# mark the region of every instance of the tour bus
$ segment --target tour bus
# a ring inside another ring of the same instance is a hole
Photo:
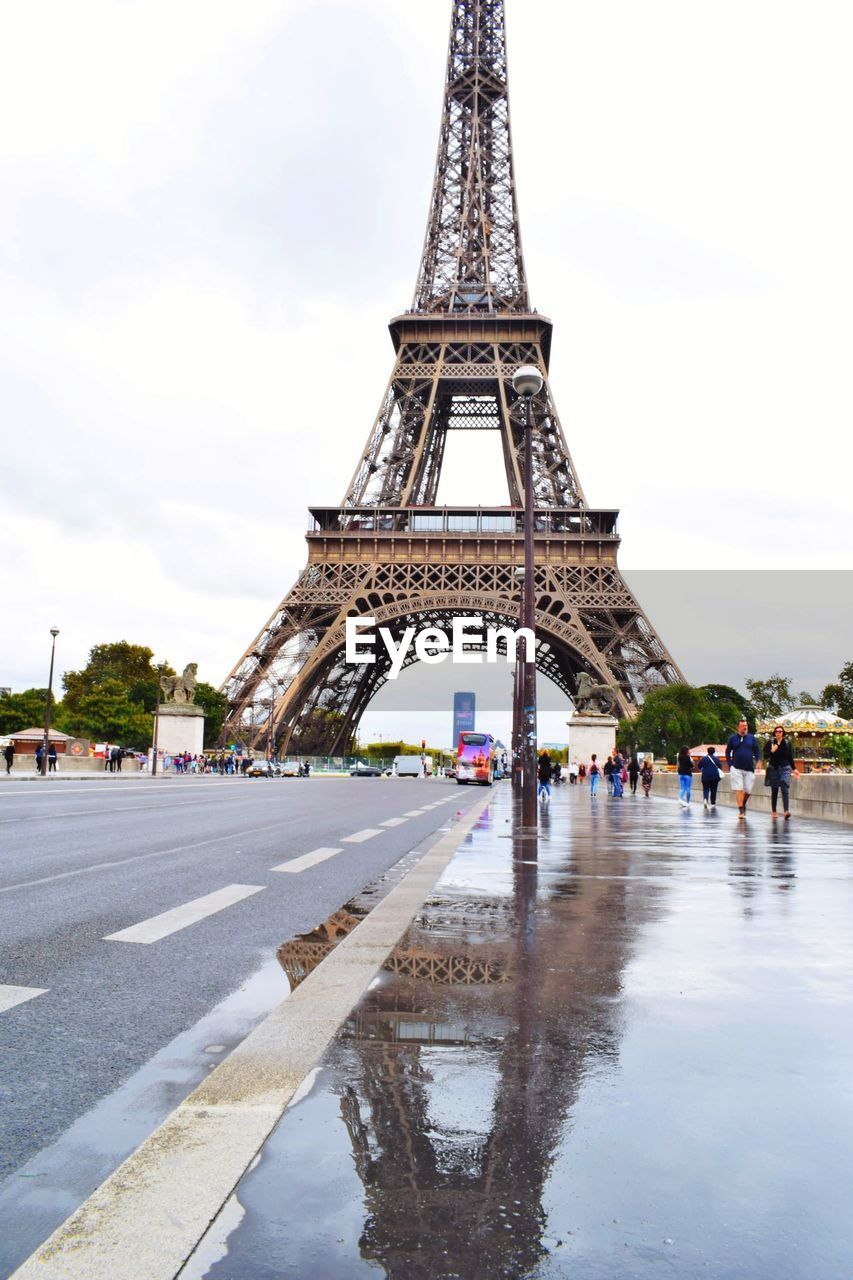
[[[456,766],[456,784],[465,784],[472,782],[488,785],[493,784],[495,768],[495,740],[490,734],[474,732],[461,732],[459,739]]]

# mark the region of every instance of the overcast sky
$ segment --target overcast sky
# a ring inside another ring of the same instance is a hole
[[[0,507],[3,523],[0,685],[45,684],[51,625],[59,625],[58,670],[81,665],[92,644],[126,637],[218,685],[295,579],[305,560],[306,505],[340,501],[381,399],[393,358],[386,322],[411,303],[433,173],[450,11],[448,0],[40,0],[0,0],[0,326]],[[845,4],[661,3],[506,0],[513,130],[525,254],[534,305],[555,322],[551,381],[566,435],[590,504],[620,507],[625,569],[848,569],[852,566],[850,377],[853,196],[849,164],[851,8]],[[441,500],[504,501],[496,455],[473,468],[464,448],[497,445],[490,436],[456,433]],[[781,665],[762,641],[753,656],[759,673]],[[706,642],[697,627],[691,661]],[[686,670],[692,663],[663,635]]]

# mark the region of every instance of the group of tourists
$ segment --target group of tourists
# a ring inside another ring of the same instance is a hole
[[[783,726],[777,725],[762,749],[755,735],[749,732],[747,721],[742,719],[726,744],[725,760],[729,767],[729,781],[737,803],[739,821],[744,820],[762,758],[765,765],[764,784],[771,792],[771,820],[778,820],[778,802],[781,794],[784,820],[790,820],[790,788],[793,779],[799,776],[791,743]],[[718,786],[724,774],[713,747],[709,747],[697,766],[702,779],[704,809],[715,809]],[[682,747],[678,755],[677,769],[680,783],[680,804],[685,807],[690,804],[694,763],[686,747]]]
[[[729,781],[737,803],[739,820],[745,820],[747,806],[754,787],[757,768],[763,759],[765,765],[764,782],[770,790],[772,820],[778,819],[778,802],[781,795],[784,820],[790,819],[790,789],[792,780],[798,776],[791,744],[783,726],[778,725],[762,748],[755,736],[749,732],[747,721],[743,718],[725,747],[725,762],[729,769]],[[627,786],[635,796],[640,786],[647,799],[651,790],[655,771],[652,759],[648,754],[641,760],[637,753],[623,754],[615,746],[603,762],[593,753],[589,763],[569,764],[569,782],[583,784],[588,777],[591,800],[597,797],[602,778],[609,796],[621,800]],[[679,779],[679,802],[685,809],[691,802],[693,774],[698,772],[701,778],[704,809],[715,810],[719,785],[724,775],[722,764],[713,746],[695,763],[686,745],[678,751],[676,768]],[[562,772],[559,762],[553,763],[545,749],[538,758],[538,796],[544,804],[550,800],[552,782],[560,782]]]

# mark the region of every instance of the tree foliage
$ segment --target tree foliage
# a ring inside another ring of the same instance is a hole
[[[57,721],[67,732],[96,741],[109,741],[137,749],[144,749],[152,742],[153,718],[157,697],[158,670],[152,664],[153,652],[149,647],[122,641],[96,645],[91,649],[86,666],[80,670],[65,672],[62,678],[65,695]],[[163,663],[163,673],[174,674],[172,666]]]
[[[227,711],[228,704],[225,695],[206,682],[197,682],[195,692],[195,703],[203,709],[205,717],[204,734],[204,747],[209,748],[215,746],[218,740]]]
[[[836,763],[844,768],[853,768],[853,735],[847,734],[832,735],[829,741],[829,748],[834,756]]]
[[[40,726],[44,724],[47,689],[32,688],[21,692],[0,696],[0,735],[5,736],[31,728]],[[58,724],[57,708],[61,705],[54,702],[52,709],[52,722]]]
[[[735,730],[738,722],[743,716],[753,729],[757,718],[755,706],[747,696],[730,686],[722,684],[709,684],[700,687],[700,691],[704,694],[713,708],[719,712],[731,734]]]
[[[844,664],[836,681],[827,685],[821,693],[821,705],[827,708],[832,709],[840,716],[846,719],[853,719],[853,661]]]
[[[791,691],[791,680],[776,673],[766,679],[747,679],[745,683],[758,719],[768,719],[779,716],[793,708],[797,702]]]
[[[674,762],[681,745],[692,746],[702,743],[719,743],[729,736],[728,722],[733,714],[737,716],[740,709],[725,703],[715,704],[702,689],[683,684],[672,684],[649,691],[637,718],[620,721],[618,743],[625,749],[653,751],[654,755]]]

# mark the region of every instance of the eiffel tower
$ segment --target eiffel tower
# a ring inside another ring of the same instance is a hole
[[[229,704],[222,738],[317,754],[343,754],[366,706],[388,678],[390,662],[379,643],[374,665],[344,662],[345,618],[371,615],[398,638],[408,626],[448,629],[454,616],[481,614],[487,627],[520,625],[519,568],[523,565],[524,403],[512,390],[512,375],[520,365],[537,365],[546,381],[533,404],[537,667],[571,700],[581,673],[619,687],[618,714],[632,716],[647,688],[683,678],[617,568],[617,510],[589,508],[571,458],[548,381],[552,323],[531,307],[520,236],[511,140],[503,0],[453,0],[440,140],[426,235],[412,308],[390,321],[395,361],[387,389],[340,507],[311,507],[307,567],[221,686]],[[510,505],[449,507],[435,505],[447,436],[450,430],[499,431]]]

